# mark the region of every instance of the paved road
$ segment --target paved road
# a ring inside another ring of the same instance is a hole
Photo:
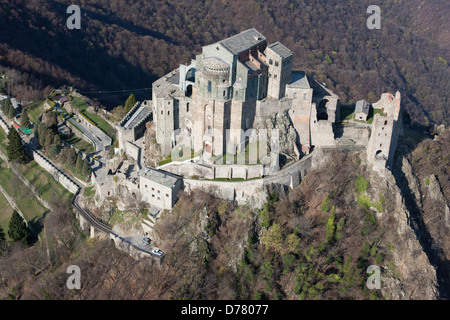
[[[78,211],[87,222],[96,229],[104,233],[109,236],[112,234],[117,237],[120,237],[118,234],[114,233],[111,228],[98,220],[88,209],[84,208],[78,203],[79,195],[74,196],[73,204],[74,208]],[[150,255],[154,258],[160,259],[164,257],[164,254],[160,255],[157,255],[151,252],[152,247],[148,245],[141,243],[142,237],[129,237],[125,238],[121,237],[125,241],[128,242],[132,246],[139,250],[144,252]]]
[[[114,233],[110,227],[104,224],[98,220],[97,219],[89,210],[84,208],[78,203],[79,195],[76,195],[73,200],[73,204],[75,208],[83,217],[88,223],[96,229],[101,231],[109,236],[111,234],[112,234],[116,236],[118,235]]]

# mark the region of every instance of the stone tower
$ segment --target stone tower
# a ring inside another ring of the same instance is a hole
[[[369,163],[372,164],[374,170],[381,171],[385,168],[390,169],[393,162],[395,151],[397,147],[398,138],[402,131],[401,93],[397,92],[395,96],[389,93],[382,94],[381,98],[377,103],[373,104],[374,116],[371,134],[367,148],[367,158]]]
[[[275,42],[267,47],[266,52],[266,62],[269,67],[268,96],[274,99],[280,99],[285,96],[285,92],[286,85],[290,83],[292,78],[292,67],[293,55],[292,51],[287,48],[279,42]]]

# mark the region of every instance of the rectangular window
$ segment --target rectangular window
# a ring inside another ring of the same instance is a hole
[[[211,81],[208,81],[208,92],[211,92],[212,90],[212,85]]]
[[[271,59],[269,59],[269,64],[272,65],[273,64],[273,60]]]
[[[279,62],[277,61],[275,61],[275,66],[279,66]]]

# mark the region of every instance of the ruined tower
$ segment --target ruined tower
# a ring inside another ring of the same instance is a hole
[[[372,164],[374,170],[380,171],[385,168],[389,169],[392,165],[399,135],[402,133],[402,128],[401,95],[398,91],[395,96],[389,93],[382,94],[381,98],[377,103],[373,104],[374,116],[371,134],[367,148],[367,158],[369,163]]]

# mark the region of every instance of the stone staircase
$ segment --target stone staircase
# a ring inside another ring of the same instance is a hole
[[[152,214],[148,214],[146,220],[145,218],[141,224],[141,225],[145,233],[149,235],[153,232],[153,229],[155,225],[157,220],[159,219],[159,215],[155,218]]]

